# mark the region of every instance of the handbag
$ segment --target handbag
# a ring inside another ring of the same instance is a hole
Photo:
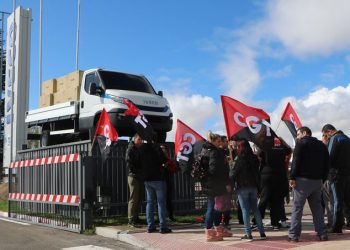
[[[222,212],[231,210],[232,206],[231,198],[231,194],[229,193],[227,193],[219,196],[215,196],[214,201],[215,199],[215,203],[214,208],[216,211]]]

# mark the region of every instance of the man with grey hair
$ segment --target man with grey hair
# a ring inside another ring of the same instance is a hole
[[[320,240],[323,241],[328,240],[327,232],[324,221],[324,215],[321,203],[321,197],[322,181],[326,180],[328,174],[329,162],[329,157],[327,149],[325,145],[314,137],[312,137],[312,131],[307,127],[300,127],[297,131],[297,142],[294,150],[290,179],[290,185],[293,189],[293,203],[291,223],[289,233],[288,241],[298,242],[301,234],[302,227],[301,222],[304,205],[307,199],[312,213],[315,230]]]

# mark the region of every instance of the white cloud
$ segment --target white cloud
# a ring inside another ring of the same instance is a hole
[[[196,95],[187,96],[182,94],[176,93],[171,94],[173,95],[166,96],[169,102],[173,112],[174,116],[173,118],[174,122],[173,130],[168,133],[167,140],[170,141],[174,141],[175,134],[176,128],[176,120],[179,119],[185,123],[193,129],[198,133],[205,137],[207,129],[205,125],[206,121],[213,119],[217,115],[218,111],[218,106],[215,102],[213,98],[208,96]]]
[[[327,55],[336,51],[348,49],[350,45],[350,34],[348,25],[350,22],[350,1],[346,0],[307,0],[309,1],[301,0],[286,1],[280,0],[271,0],[268,5],[267,10],[267,17],[265,21],[265,26],[269,33],[275,37],[279,41],[293,54],[299,57],[304,57],[308,55]]]
[[[204,41],[201,48],[211,52],[224,49],[223,58],[218,64],[217,70],[222,80],[223,94],[244,102],[249,103],[263,80],[270,78],[280,78],[288,76],[293,71],[293,65],[288,65],[277,71],[260,72],[258,61],[265,58],[282,60],[287,56],[292,56],[298,59],[310,58],[314,56],[326,56],[336,52],[350,50],[350,30],[347,25],[350,21],[350,0],[295,0],[291,1],[281,0],[270,0],[261,19],[251,22],[246,26],[236,30],[220,29],[216,30],[218,40],[214,42]],[[348,112],[346,108],[350,100],[350,84],[347,88],[340,87],[332,89],[321,88],[312,92],[305,97],[300,99],[289,97],[282,100],[271,115],[272,128],[277,129],[281,114],[287,102],[290,101],[304,125],[308,126],[313,130],[315,135],[319,137],[321,127],[326,123],[333,123],[336,127],[345,131],[350,131],[350,122],[347,116]],[[198,95],[181,95],[173,88],[172,95],[168,97],[175,116],[174,122],[178,117],[204,136],[206,129],[206,122],[210,120],[212,125],[212,129],[221,133],[225,131],[221,108],[211,97]],[[321,75],[323,80],[329,82],[335,82],[338,74],[344,72],[343,68],[336,67]],[[292,138],[285,125],[280,123],[277,133],[287,138],[288,142],[292,144]],[[192,80],[183,78],[175,86],[189,87]],[[168,136],[173,138],[175,130]],[[350,55],[344,59],[350,62]],[[163,78],[164,82],[171,80]],[[257,101],[263,103],[265,99]]]
[[[321,140],[321,130],[323,125],[327,123],[333,124],[338,129],[348,134],[350,131],[350,124],[348,104],[350,101],[350,84],[346,87],[338,87],[331,89],[325,88],[321,88],[312,92],[306,97],[299,99],[292,97],[288,97],[280,101],[276,109],[271,113],[272,124],[272,128],[276,129],[283,111],[288,101],[291,103],[303,125],[309,127],[313,131],[313,135]],[[291,135],[285,125],[282,122],[278,127],[277,133],[286,139],[287,142],[292,143],[293,140]]]
[[[223,79],[223,86],[225,90],[225,94],[233,98],[243,101],[251,98],[254,94],[254,90],[259,86],[260,80],[260,74],[259,74],[255,59],[255,55],[254,50],[242,44],[236,47],[233,51],[228,54],[223,62],[219,66],[218,70]]]
[[[218,70],[220,75],[224,82],[223,86],[225,93],[232,97],[242,100],[250,100],[265,77],[286,77],[291,71],[293,66],[287,66],[282,72],[268,72],[262,77],[259,69],[258,60],[262,58],[267,58],[282,59],[289,55],[303,59],[311,56],[328,55],[343,50],[349,50],[350,46],[350,31],[347,24],[350,23],[350,1],[346,0],[295,0],[291,1],[281,0],[270,0],[266,6],[264,14],[261,19],[251,22],[246,26],[236,30],[230,31],[226,30],[226,38],[222,38],[226,44],[225,54],[224,58],[218,65]],[[335,81],[335,72],[333,70],[321,76],[326,82]],[[231,43],[227,44],[228,39],[231,39]]]

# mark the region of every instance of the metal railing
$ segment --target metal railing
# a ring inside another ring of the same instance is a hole
[[[83,207],[84,189],[84,169],[82,163],[83,158],[86,157],[90,146],[90,141],[75,143],[64,145],[48,147],[39,149],[19,151],[16,158],[16,162],[11,163],[9,170],[9,217],[16,219],[33,223],[37,223],[72,231],[80,232],[84,230]]]
[[[9,217],[17,219],[72,231],[81,232],[90,226],[93,218],[106,218],[114,216],[123,216],[127,215],[128,191],[127,175],[128,171],[125,161],[125,155],[128,143],[124,141],[119,141],[112,146],[109,158],[103,164],[98,146],[91,148],[91,141],[64,144],[31,150],[19,151],[15,163],[11,163],[9,170]],[[206,197],[201,195],[199,183],[195,183],[189,175],[178,172],[171,176],[170,181],[172,188],[172,196],[174,212],[185,213],[203,209],[206,203]],[[174,143],[167,143],[171,158],[174,154]],[[140,212],[145,214],[145,202]]]

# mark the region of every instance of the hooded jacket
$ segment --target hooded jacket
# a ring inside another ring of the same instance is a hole
[[[245,141],[245,149],[240,153],[236,157],[233,163],[232,170],[230,176],[237,190],[241,188],[252,187],[257,188],[260,192],[260,176],[259,167],[260,163],[256,155],[252,151],[250,147],[249,142]]]
[[[221,195],[226,193],[226,187],[229,183],[229,169],[226,163],[226,156],[224,150],[220,149],[216,147],[212,144],[208,142],[204,142],[201,154],[203,154],[203,163],[205,167],[206,165],[207,171],[207,176],[201,181],[202,189],[203,193],[209,196],[216,196]]]

